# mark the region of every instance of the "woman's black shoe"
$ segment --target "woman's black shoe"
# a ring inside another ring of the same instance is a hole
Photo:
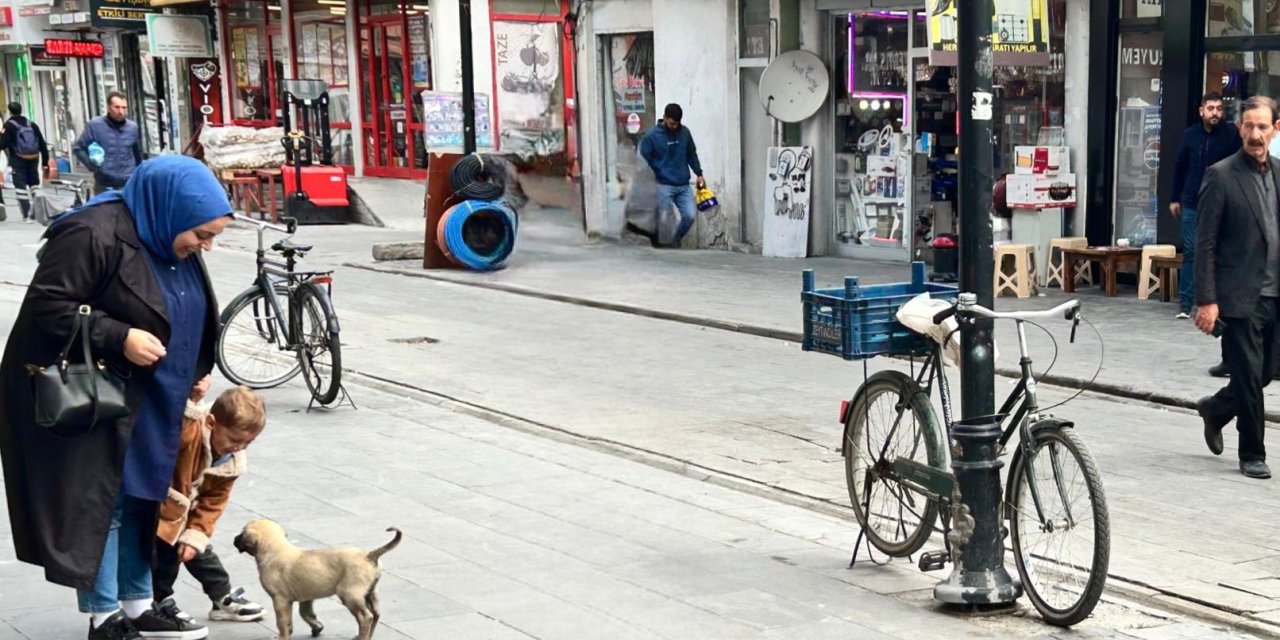
[[[90,628],[87,638],[91,640],[137,640],[143,638],[127,618],[123,611],[118,611],[97,628],[93,628],[91,621]]]

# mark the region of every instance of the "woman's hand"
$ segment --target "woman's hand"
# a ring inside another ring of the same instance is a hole
[[[166,351],[162,342],[154,335],[144,330],[133,328],[128,330],[124,345],[124,355],[132,363],[139,366],[149,367],[153,365],[166,355]]]
[[[205,397],[209,390],[211,385],[211,375],[206,375],[198,381],[195,384],[190,395],[190,401],[198,403]]]

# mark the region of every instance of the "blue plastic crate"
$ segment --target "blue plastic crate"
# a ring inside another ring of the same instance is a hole
[[[925,266],[923,262],[912,262],[912,282],[859,286],[857,277],[846,277],[844,288],[816,289],[813,270],[804,270],[802,295],[804,322],[803,350],[837,355],[849,360],[865,359],[878,355],[914,355],[927,353],[932,346],[929,338],[916,334],[898,322],[896,316],[899,307],[925,291],[936,299],[955,300],[959,290],[953,286],[925,282]]]

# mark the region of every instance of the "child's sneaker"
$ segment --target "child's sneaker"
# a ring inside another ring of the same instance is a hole
[[[237,588],[230,594],[214,604],[209,616],[209,620],[220,621],[252,622],[263,619],[264,611],[261,606],[245,598],[243,588]]]

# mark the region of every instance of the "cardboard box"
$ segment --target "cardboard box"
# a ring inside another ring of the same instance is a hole
[[[1015,146],[1014,173],[1020,175],[1058,175],[1071,173],[1070,158],[1070,148],[1062,146]]]
[[[1041,175],[1012,174],[1006,177],[1006,201],[1009,208],[1059,208],[1076,206],[1076,178],[1075,174]]]

